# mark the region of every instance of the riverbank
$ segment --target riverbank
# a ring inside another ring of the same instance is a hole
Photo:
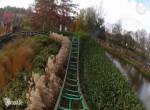
[[[111,57],[113,56],[111,55],[110,54],[106,52],[106,55],[112,62],[117,68],[117,70],[118,68],[124,77],[125,75],[125,77],[130,85],[131,85],[134,90],[138,96],[145,106],[146,108],[146,110],[150,110],[150,94],[149,90],[150,84],[150,80],[146,77],[145,77],[135,68],[131,65],[127,64],[125,64],[121,63],[119,59]]]
[[[121,53],[121,51],[111,47],[109,45],[107,42],[99,41],[100,46],[106,50],[106,51],[112,55],[113,55],[113,57],[119,58],[121,62],[125,64],[129,64],[133,66],[138,70],[141,72],[139,73],[141,73],[145,76],[150,78],[150,68],[145,67],[145,65],[141,62],[135,59],[134,60],[134,56],[136,56],[136,53],[132,52],[132,56],[131,54],[128,54],[126,56],[126,53],[122,51]],[[124,51],[127,51],[127,50],[124,49]],[[131,53],[130,50],[128,50],[130,53]]]
[[[94,39],[89,38],[89,39],[82,41],[82,46],[80,52],[80,74],[81,80],[80,78],[81,83],[81,87],[86,100],[88,104],[90,109],[99,110],[125,110],[144,110],[143,106],[134,92],[128,84],[128,83],[118,70],[107,57],[106,58],[105,52]]]

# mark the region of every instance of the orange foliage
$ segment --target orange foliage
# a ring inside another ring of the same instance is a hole
[[[19,39],[15,41],[6,45],[1,51],[0,58],[0,87],[1,89],[6,86],[8,82],[14,78],[17,74],[18,73],[23,70],[27,68],[31,68],[31,61],[33,57],[34,53],[33,46],[33,41],[30,39]]]
[[[78,19],[72,23],[71,26],[71,31],[74,32],[82,32],[87,31],[86,27],[82,20]]]

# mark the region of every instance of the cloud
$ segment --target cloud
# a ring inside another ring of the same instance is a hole
[[[141,5],[141,2],[139,2],[136,0],[91,0],[73,0],[77,3],[79,3],[81,8],[85,8],[91,6],[97,7],[97,8],[102,5],[99,4],[102,4],[104,12],[106,24],[111,24],[115,23],[119,20],[121,20],[123,25],[123,28],[129,31],[135,31],[139,29],[144,29],[150,32],[150,10],[145,5]],[[147,1],[143,2],[144,3]]]
[[[34,1],[35,0],[0,0],[0,7],[4,7],[10,5],[8,6],[12,6],[21,7],[28,8],[30,4],[31,5]]]
[[[123,28],[125,28],[127,30],[132,31],[136,31],[137,29],[141,29],[143,28],[147,30],[149,33],[150,31],[150,21],[149,23],[150,16],[150,12],[148,8],[147,10],[144,6],[143,8],[140,7],[138,2],[125,0],[112,0],[114,1],[107,0],[103,0],[103,6],[106,13],[106,14],[105,18],[106,22],[110,23],[114,23],[118,20],[121,20],[123,24]]]
[[[135,31],[138,29],[146,29],[149,33],[150,31],[150,6],[147,5],[150,4],[150,0],[72,0],[76,3],[79,4],[80,8],[86,8],[90,6],[96,7],[97,9],[102,5],[104,12],[106,24],[112,24],[118,21],[118,20],[122,20],[124,30],[125,29],[131,31]],[[0,7],[3,7],[8,5],[20,7],[25,7],[26,9],[29,5],[30,4],[34,2],[34,0],[0,0]]]

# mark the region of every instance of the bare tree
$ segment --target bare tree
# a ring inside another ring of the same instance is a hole
[[[142,30],[138,30],[136,33],[137,42],[139,43],[139,47],[144,50],[145,50],[146,39],[147,33],[143,28]]]
[[[103,20],[101,13],[103,13],[98,11],[92,7],[86,9],[86,14],[85,21],[88,32],[90,32],[92,34],[97,34],[101,31],[103,31],[101,30],[105,31],[104,24],[103,26],[104,22],[104,18]]]
[[[146,42],[146,47],[147,55],[150,59],[150,34],[149,34],[147,39]]]
[[[120,19],[116,24],[113,25],[113,30],[111,31],[115,34],[121,34],[122,30],[122,23]]]

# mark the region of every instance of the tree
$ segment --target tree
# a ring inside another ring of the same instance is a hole
[[[121,34],[122,30],[122,24],[120,20],[115,24],[113,26],[112,32],[115,34]]]
[[[147,56],[146,49],[146,42],[147,32],[143,29],[141,30],[137,30],[135,34],[137,44],[137,48],[138,50],[144,58]]]
[[[78,16],[77,15],[77,20],[74,21],[74,25],[72,26],[75,32],[76,31],[80,31],[87,32],[92,35],[96,37],[101,38],[104,40],[105,40],[105,33],[104,20],[101,14],[102,14],[102,12],[98,12],[97,10],[92,7],[88,7],[90,8],[80,10],[80,12]]]
[[[31,28],[32,26],[27,16],[24,16],[22,19],[21,25],[22,29],[23,30],[27,31],[31,31],[33,29]]]
[[[58,31],[61,24],[64,30],[65,26],[66,27],[70,28],[69,27],[72,21],[72,17],[70,16],[72,12],[74,15],[75,11],[74,8],[76,8],[76,5],[71,2],[73,1],[69,0],[59,0],[61,1],[57,0],[35,0],[35,5],[31,11],[30,15],[28,16],[31,16],[30,19],[31,22],[35,28],[40,28],[42,27],[44,31],[45,29],[49,30],[49,29],[54,31]]]
[[[86,22],[87,30],[91,33],[93,33],[94,29],[96,26],[97,19],[96,16],[97,18],[96,14],[96,10],[94,8],[90,7],[91,8],[87,8],[86,13]]]
[[[77,6],[76,4],[73,4],[71,0],[62,0],[61,2],[59,12],[60,10],[59,14],[60,12],[59,16],[60,14],[60,19],[59,17],[60,21],[60,25],[61,24],[63,28],[61,29],[65,29],[65,27],[70,28],[71,25],[69,24],[73,24],[72,23],[74,19],[74,17],[70,15],[72,14],[76,14],[76,10]]]
[[[10,12],[5,12],[3,15],[3,21],[6,28],[6,32],[9,32],[11,28],[14,17],[14,14]]]
[[[145,50],[146,39],[145,39],[147,35],[147,32],[143,29],[141,30],[139,30],[135,33],[137,41],[139,45],[139,49],[140,48],[144,50]]]
[[[4,9],[2,8],[0,8],[0,23],[3,19]]]
[[[121,40],[124,42],[123,45],[125,47],[128,49],[133,50],[136,48],[136,43],[134,39],[132,38],[131,33],[132,32],[127,32],[123,35],[122,36],[123,39]]]
[[[95,9],[92,7],[88,8],[86,10],[85,24],[86,22],[85,26],[87,27],[87,31],[91,34],[95,36],[104,40],[106,39],[105,36],[105,31],[104,22],[104,18],[102,16],[102,11],[100,12]]]
[[[80,12],[80,14],[78,14],[76,19],[74,21],[72,25],[72,31],[76,31],[83,32],[87,31],[87,28],[85,24],[86,10],[85,9],[81,9]]]
[[[20,28],[21,20],[26,10],[23,8],[19,8],[7,6],[8,7],[0,8],[0,26],[7,32],[13,31],[11,30],[13,29],[18,30]]]
[[[150,35],[149,33],[147,40],[146,41],[146,45],[147,55],[150,59]]]

